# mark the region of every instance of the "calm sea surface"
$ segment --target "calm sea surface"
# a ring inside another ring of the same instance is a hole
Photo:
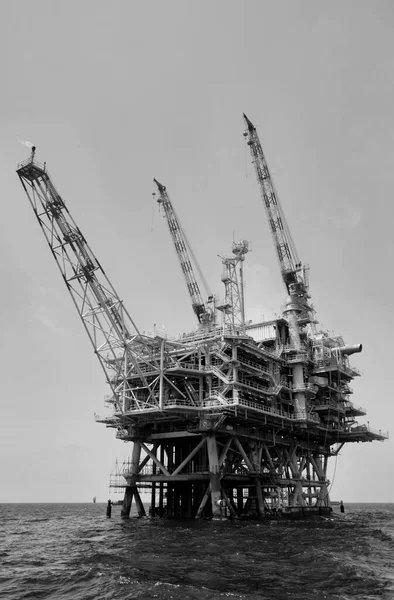
[[[331,518],[317,518],[299,521],[235,522],[178,522],[131,518],[125,521],[120,519],[120,507],[113,507],[111,520],[105,517],[106,504],[0,504],[0,598],[6,600],[34,599],[113,600],[139,599],[210,600],[227,598],[249,600],[264,599],[275,600],[394,599],[394,504],[347,504],[345,516],[335,512]]]

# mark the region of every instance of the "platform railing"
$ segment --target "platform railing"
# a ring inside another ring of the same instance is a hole
[[[226,407],[232,408],[241,407],[255,411],[264,414],[278,417],[292,421],[309,421],[319,423],[320,421],[318,415],[314,415],[304,411],[293,414],[256,402],[239,397],[235,398],[227,398],[218,391],[213,390],[210,395],[201,402],[194,402],[187,398],[172,398],[163,400],[163,410],[178,409],[184,409],[197,411],[203,409],[222,409]],[[159,405],[145,409],[134,409],[130,408],[127,412],[144,413],[161,412]],[[108,417],[104,420],[116,427],[117,417]],[[126,435],[126,429],[118,432],[120,438]],[[103,422],[103,419],[97,415],[95,415],[96,420]]]
[[[267,406],[248,400],[241,398],[235,400],[231,398],[225,398],[221,396],[222,401],[224,400],[227,406],[240,406],[253,409],[255,411],[276,416],[290,420],[296,421],[303,420],[311,421],[319,423],[321,419],[316,415],[312,415],[304,411],[293,414],[271,407]],[[206,400],[202,402],[203,406],[208,408],[219,407],[224,407],[222,402],[215,405],[215,399],[212,400]]]
[[[359,425],[356,427],[351,428],[349,431],[351,433],[357,433],[368,432],[378,436],[380,436],[384,438],[389,439],[389,432],[387,431],[378,430],[369,426],[369,424],[362,424],[364,425]]]
[[[243,378],[244,377],[239,377],[237,384],[238,383],[244,385],[251,388],[256,389],[261,391],[267,395],[269,394],[269,390],[270,388],[265,387],[259,384],[258,384],[252,380]]]
[[[306,362],[310,360],[309,354],[308,352],[304,352],[300,351],[302,352],[297,352],[297,353],[286,358],[287,363],[289,363]]]
[[[200,370],[199,364],[183,363],[176,362],[176,363],[168,365],[167,366],[165,370],[171,371],[169,370],[174,369],[174,370],[178,369],[183,369],[196,370],[196,371]],[[202,370],[205,367],[201,367]]]
[[[291,385],[290,389],[295,392],[309,392],[315,394],[315,387],[313,384],[309,383],[298,383],[300,384],[295,384]]]
[[[238,361],[240,365],[249,366],[257,370],[267,374],[271,376],[272,378],[272,373],[267,368],[263,367],[262,368],[259,364],[249,360],[249,359],[240,358]]]
[[[33,165],[44,171],[46,171],[46,165],[45,163],[41,163],[30,157],[29,158],[19,163],[18,162],[17,168],[18,170],[29,165]]]
[[[344,406],[346,410],[349,409],[351,410],[349,412],[355,411],[363,413],[365,415],[367,414],[367,410],[363,407],[355,405],[353,403],[349,401],[345,401]]]
[[[327,409],[339,410],[344,413],[344,406],[343,402],[338,402],[327,400],[321,400],[319,399],[313,406],[313,410],[325,409],[329,408]]]
[[[352,366],[343,364],[338,366],[344,371],[350,375],[354,376],[354,374],[360,376],[360,371],[356,368]]]

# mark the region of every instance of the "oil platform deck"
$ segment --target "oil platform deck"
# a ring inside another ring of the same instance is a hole
[[[162,374],[159,406],[141,410],[134,402],[110,418],[97,420],[117,429],[117,438],[134,442],[132,459],[121,466],[111,478],[111,486],[126,488],[123,514],[128,515],[133,495],[141,515],[145,513],[137,490],[150,493],[150,514],[175,518],[210,517],[264,517],[282,514],[321,514],[330,510],[329,483],[327,476],[328,459],[337,454],[345,443],[384,440],[388,435],[357,423],[356,418],[367,414],[364,409],[352,403],[350,382],[360,373],[349,364],[348,353],[360,351],[362,347],[345,347],[342,339],[321,336],[311,341],[306,335],[297,349],[289,341],[289,328],[285,318],[242,329],[223,327],[196,333],[172,342],[156,337],[156,355],[161,364]],[[307,383],[298,386],[294,379],[294,365],[302,365]],[[304,408],[297,407],[296,396],[303,393],[306,400]]]

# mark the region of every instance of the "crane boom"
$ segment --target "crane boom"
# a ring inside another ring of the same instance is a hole
[[[70,294],[113,393],[112,401],[117,413],[126,413],[130,410],[149,408],[158,404],[157,383],[160,373],[160,366],[154,356],[155,339],[141,334],[135,324],[71,215],[65,203],[53,184],[46,167],[35,160],[35,146],[33,148],[30,158],[18,165],[17,172],[44,235]]]
[[[281,206],[276,194],[268,167],[257,132],[255,127],[245,114],[243,114],[247,129],[244,135],[248,139],[247,143],[250,149],[251,155],[260,189],[261,196],[264,203],[280,266],[281,274],[288,293],[290,293],[292,288],[302,286],[305,292],[308,286],[306,272],[306,268],[300,261],[289,229]]]
[[[163,207],[169,228],[179,260],[180,264],[191,300],[193,310],[197,317],[200,324],[205,324],[210,322],[212,318],[212,313],[206,306],[203,300],[188,252],[188,245],[185,234],[179,221],[165,186],[154,179],[154,181],[157,186],[159,194],[159,199],[157,200]]]

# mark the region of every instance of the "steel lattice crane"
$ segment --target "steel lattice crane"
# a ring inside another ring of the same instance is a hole
[[[159,195],[158,201],[163,207],[169,228],[179,260],[191,300],[193,310],[197,317],[200,324],[204,325],[208,325],[214,321],[214,311],[204,303],[189,255],[191,250],[186,237],[167,192],[166,187],[154,179],[158,189]],[[209,293],[208,302],[213,302],[213,296]],[[193,257],[197,267],[200,272],[196,259]]]
[[[274,189],[270,174],[256,129],[248,117],[243,114],[247,129],[244,134],[249,146],[261,193],[278,256],[282,278],[288,294],[284,315],[288,323],[290,345],[295,353],[292,357],[292,369],[295,413],[300,416],[306,415],[307,403],[305,392],[304,365],[301,352],[304,347],[300,328],[310,323],[312,335],[314,332],[315,322],[313,309],[309,304],[307,267],[300,262],[293,240],[282,209]]]
[[[35,159],[35,147],[33,146],[30,158],[18,165],[17,173],[70,294],[113,393],[111,400],[115,409],[115,414],[124,415],[130,410],[143,409],[158,406],[161,368],[154,356],[156,340],[145,335],[141,335],[80,230],[73,219],[66,205],[53,184],[45,165],[38,163]]]
[[[264,203],[280,266],[281,274],[287,291],[290,295],[298,297],[301,302],[308,297],[308,268],[300,262],[292,237],[281,206],[276,194],[268,167],[256,129],[252,122],[243,114],[247,129],[244,134],[250,149],[252,160],[256,173],[262,199]]]

